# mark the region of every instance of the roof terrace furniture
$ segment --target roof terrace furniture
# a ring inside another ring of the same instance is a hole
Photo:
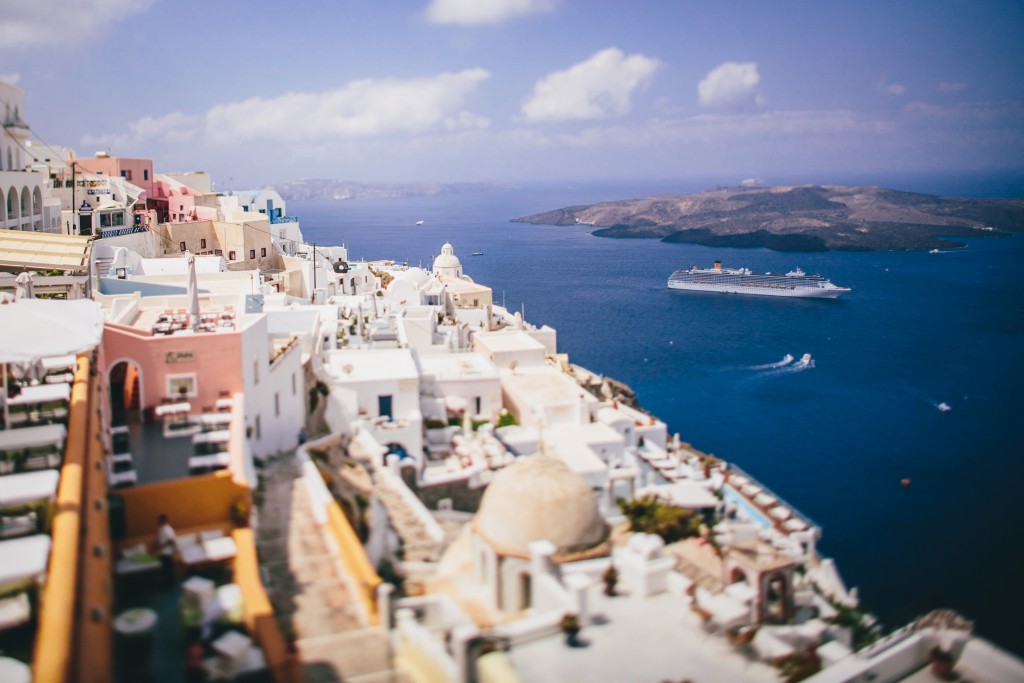
[[[216,400],[215,407],[216,411],[230,411],[232,408],[234,403],[232,398],[226,397],[222,397]]]
[[[202,414],[198,417],[198,421],[204,432],[214,432],[224,430],[229,426],[232,418],[231,413],[206,413]]]
[[[14,471],[16,461],[19,461],[19,469],[27,469],[26,465],[34,466],[41,464],[45,467],[55,467],[59,466],[67,431],[65,426],[60,424],[34,426],[0,431],[0,474],[8,474]],[[43,462],[36,462],[41,458],[45,458]]]
[[[180,402],[168,403],[158,406],[154,410],[154,414],[158,417],[171,417],[178,416],[191,412],[191,404],[188,402],[178,401]]]
[[[26,664],[16,659],[8,657],[0,657],[0,679],[6,683],[31,683],[32,675],[30,667]]]
[[[60,471],[53,469],[34,472],[27,472],[0,477],[0,508],[28,505],[42,501],[54,501],[57,487],[60,477]]]
[[[69,383],[35,385],[23,387],[18,396],[7,399],[12,424],[24,422],[33,423],[64,419],[67,415],[71,391],[71,387]]]
[[[31,617],[31,605],[27,592],[23,591],[11,596],[0,600],[0,632],[27,623]],[[12,680],[5,677],[5,673],[0,663],[0,680],[7,681]]]
[[[226,452],[214,453],[216,454],[201,455],[190,457],[188,462],[190,475],[204,474],[208,472],[226,468],[229,464],[229,456]]]
[[[225,451],[231,435],[230,430],[224,429],[213,431],[207,431],[195,434],[192,438],[194,448],[197,455],[207,455],[219,453]]]
[[[49,535],[38,534],[26,537],[0,541],[0,595],[5,595],[24,590],[45,577],[51,542]]]

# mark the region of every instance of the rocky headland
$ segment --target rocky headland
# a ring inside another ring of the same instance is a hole
[[[810,186],[749,187],[720,188],[691,195],[664,195],[563,208],[516,219],[512,221],[559,226],[586,225],[595,227],[593,235],[620,238],[648,238],[718,247],[763,247],[778,251],[860,251],[947,248],[965,245],[957,237],[1002,235],[1024,231],[1024,199],[994,199],[952,198],[874,187]]]

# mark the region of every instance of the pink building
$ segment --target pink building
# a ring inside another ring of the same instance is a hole
[[[147,197],[153,196],[153,187],[154,177],[152,160],[146,159],[115,157],[108,156],[104,153],[99,153],[93,158],[73,159],[76,168],[91,173],[123,178],[127,181],[145,190]]]

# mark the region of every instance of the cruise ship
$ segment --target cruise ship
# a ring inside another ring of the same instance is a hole
[[[733,269],[722,267],[721,261],[716,261],[713,268],[705,269],[695,267],[674,271],[668,280],[668,288],[673,289],[788,297],[828,298],[833,299],[851,289],[834,285],[827,279],[819,275],[807,275],[799,267],[785,274],[755,273],[746,268]]]

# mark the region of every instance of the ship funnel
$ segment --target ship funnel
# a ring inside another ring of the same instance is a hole
[[[722,263],[719,259],[714,262],[714,268],[718,270],[722,270]]]

